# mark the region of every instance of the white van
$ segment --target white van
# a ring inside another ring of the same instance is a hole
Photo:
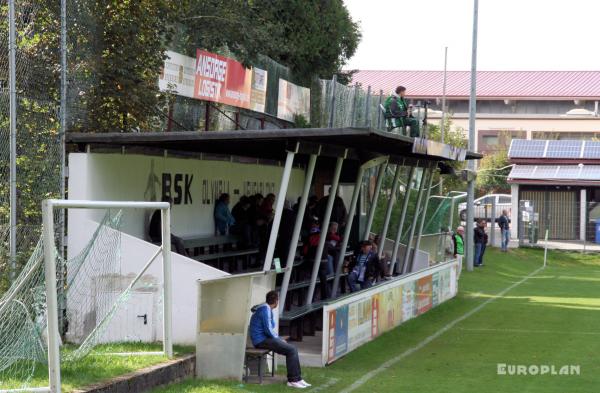
[[[510,194],[489,194],[476,199],[475,198],[474,219],[484,218],[491,222],[492,210],[492,205],[495,199],[496,207],[496,218],[501,215],[502,211],[506,209],[510,215],[512,203],[512,198]],[[466,221],[467,212],[466,211],[467,206],[466,201],[458,205],[459,216],[462,221]]]

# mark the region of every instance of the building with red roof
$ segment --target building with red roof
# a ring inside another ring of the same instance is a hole
[[[542,139],[593,139],[600,138],[600,121],[598,105],[600,98],[600,71],[478,71],[477,76],[477,119],[476,123],[477,135],[476,147],[479,152],[490,152],[509,147],[511,138]],[[430,100],[433,111],[430,115],[430,121],[439,121],[443,88],[443,71],[380,71],[362,70],[354,73],[352,82],[362,85],[365,90],[369,85],[373,92],[391,93],[397,85],[401,85],[407,87],[407,96],[415,102]],[[468,130],[468,111],[470,87],[470,71],[448,71],[446,86],[447,106],[452,118],[454,126]]]

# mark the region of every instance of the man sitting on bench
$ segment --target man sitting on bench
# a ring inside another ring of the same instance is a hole
[[[252,342],[254,348],[270,350],[282,355],[286,356],[287,375],[288,381],[287,386],[297,388],[306,388],[312,386],[302,379],[298,353],[296,348],[280,338],[274,330],[275,324],[273,317],[273,309],[278,307],[279,299],[279,294],[275,291],[269,291],[266,296],[266,302],[252,307],[252,315],[249,328]]]
[[[413,117],[411,111],[405,98],[406,88],[403,86],[398,86],[393,94],[386,99],[384,107],[385,111],[385,117],[389,119],[388,126],[388,131],[392,131],[397,128],[400,128],[402,134],[406,135],[406,126],[410,127],[410,137],[419,137],[420,133],[418,121]]]
[[[371,287],[373,282],[379,275],[379,260],[377,254],[372,250],[373,248],[371,241],[365,240],[360,243],[360,250],[348,265],[348,271],[349,273],[347,278],[351,293],[354,292]]]

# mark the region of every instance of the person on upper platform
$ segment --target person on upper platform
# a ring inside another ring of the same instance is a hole
[[[398,127],[403,135],[407,135],[406,127],[410,127],[410,137],[420,137],[420,131],[418,121],[412,115],[412,111],[405,98],[406,88],[403,86],[398,86],[393,94],[386,99],[384,107],[388,126],[388,131],[393,131]]]

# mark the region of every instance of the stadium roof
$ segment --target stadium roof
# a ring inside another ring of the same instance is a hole
[[[482,158],[480,154],[425,139],[412,138],[366,128],[343,128],[341,129],[288,129],[266,130],[246,130],[211,132],[150,132],[128,133],[68,133],[66,137],[67,142],[79,145],[82,151],[86,145],[102,147],[124,147],[154,149],[163,149],[186,152],[196,152],[233,155],[278,160],[285,159],[286,149],[294,149],[299,142],[303,149],[302,153],[309,154],[318,146],[323,146],[323,155],[331,154],[336,155],[345,149],[349,150],[348,157],[360,161],[376,155],[389,155],[395,163],[406,159],[419,160],[423,162],[472,159]]]
[[[479,99],[537,99],[541,100],[600,99],[600,71],[478,71],[477,76],[477,94]],[[399,85],[407,86],[407,94],[411,97],[428,98],[441,97],[443,84],[443,71],[377,71],[365,70],[354,73],[352,82],[371,87],[373,91],[383,90],[386,95]],[[447,75],[447,98],[468,98],[470,91],[470,71],[449,71]]]

